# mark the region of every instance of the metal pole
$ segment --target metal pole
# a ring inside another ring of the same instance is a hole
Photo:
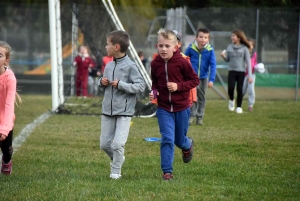
[[[299,16],[298,23],[298,43],[297,58],[297,63],[296,78],[296,85],[295,96],[295,100],[298,101],[298,88],[299,82],[298,84],[299,80],[299,61],[300,57],[299,59],[300,49],[300,11],[298,11]]]
[[[78,21],[74,12],[78,13],[77,12],[77,6],[74,2],[73,6],[72,17],[72,48],[71,65],[71,85],[70,96],[74,96],[75,86],[75,79],[74,81],[75,73],[75,66],[73,66],[73,62],[75,57],[76,54],[77,56],[77,50],[78,32]]]
[[[51,74],[52,94],[52,112],[55,112],[59,105],[58,98],[58,81],[57,62],[57,54],[56,50],[57,44],[56,36],[56,32],[55,7],[55,0],[50,0],[48,1],[49,11],[49,21],[50,39],[51,59]]]
[[[256,44],[258,44],[259,34],[259,19],[260,13],[259,9],[257,9],[256,18]],[[257,53],[258,47],[258,45],[255,46],[255,50]]]
[[[128,49],[132,56],[132,59],[138,64],[139,70],[139,71],[144,79],[149,90],[151,90],[152,81],[144,67],[140,59],[139,58],[137,53],[131,41],[130,42],[129,47]],[[107,0],[108,2],[109,7],[107,5],[105,1],[105,0],[102,0],[105,6],[107,11],[110,15],[112,19],[116,24],[117,28],[118,28],[121,30],[125,31],[125,30],[117,15],[113,6],[110,0]],[[110,7],[110,9],[108,8]]]

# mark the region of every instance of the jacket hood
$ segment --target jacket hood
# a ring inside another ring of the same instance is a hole
[[[196,48],[200,50],[199,45],[198,47],[198,43],[195,39],[193,43],[192,43]],[[204,49],[208,47],[209,43],[205,44],[206,45],[202,48]]]
[[[233,49],[239,49],[247,46],[243,45],[245,44],[238,45],[238,46],[234,44],[229,44],[231,45]]]
[[[1,76],[0,74],[0,80],[4,79],[4,77],[6,77],[8,75],[14,75],[14,74],[12,70],[8,68]]]
[[[172,57],[168,60],[168,62],[176,60],[181,58],[182,56],[180,52],[180,49],[177,49],[174,53]],[[159,54],[155,57],[154,61],[161,62],[165,62],[165,61]]]

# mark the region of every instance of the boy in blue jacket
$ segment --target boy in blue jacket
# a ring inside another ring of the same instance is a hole
[[[205,92],[207,87],[212,88],[215,80],[216,72],[216,60],[213,47],[209,44],[209,40],[210,34],[208,29],[204,28],[198,28],[197,33],[195,41],[189,45],[185,52],[185,55],[190,57],[190,61],[194,70],[197,74],[200,80],[200,84],[196,87],[197,89],[197,102],[193,104],[191,115],[189,122],[191,125],[195,116],[196,118],[196,124],[203,125],[204,110],[206,103]],[[208,79],[209,76],[209,81]]]

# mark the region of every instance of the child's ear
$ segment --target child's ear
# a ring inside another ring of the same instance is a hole
[[[118,51],[120,50],[120,45],[118,44],[115,45],[115,50]]]
[[[154,45],[157,47],[155,48],[158,48],[158,44]]]
[[[176,45],[175,46],[174,52],[176,52],[179,48],[178,44]]]

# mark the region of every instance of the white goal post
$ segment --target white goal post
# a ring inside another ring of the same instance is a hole
[[[51,76],[52,98],[52,112],[56,112],[59,106],[63,104],[65,99],[63,90],[64,86],[63,79],[62,56],[61,19],[60,6],[60,0],[48,0],[49,10],[49,16],[50,38],[51,60]],[[137,65],[140,72],[149,90],[151,90],[151,79],[148,74],[141,61],[133,45],[130,40],[129,51],[132,58]],[[102,0],[103,3],[107,11],[115,25],[117,29],[125,31],[125,30],[117,15],[113,6],[110,0]]]
[[[51,61],[51,77],[52,99],[52,112],[55,112],[60,105],[64,103],[63,82],[62,57],[61,25],[60,10],[60,0],[50,0],[48,1],[49,13],[49,21],[50,39]]]

